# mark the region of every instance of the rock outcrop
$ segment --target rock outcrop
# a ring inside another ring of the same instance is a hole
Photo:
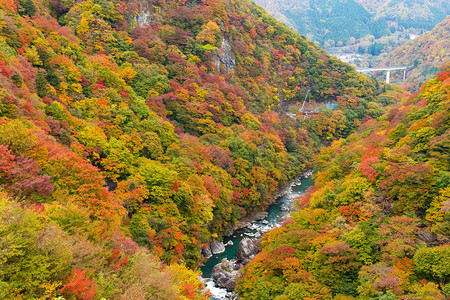
[[[220,47],[216,52],[213,57],[213,60],[216,65],[218,71],[223,70],[228,71],[233,70],[236,63],[236,58],[231,46],[227,39],[224,36],[223,39],[222,43]]]
[[[260,245],[260,241],[258,240],[251,239],[247,238],[243,238],[239,244],[237,251],[237,256],[236,254],[237,259],[241,264],[246,265],[249,261],[255,257],[255,256],[259,251]]]
[[[219,254],[225,252],[225,247],[223,242],[219,241],[213,241],[210,245],[210,247],[212,254]]]
[[[228,260],[224,258],[221,263],[215,265],[212,270],[212,274],[215,284],[220,287],[227,289],[227,291],[233,291],[236,285],[235,281],[240,269],[244,267],[258,252],[260,247],[260,241],[247,238],[243,238],[239,244],[237,252],[237,259]]]
[[[239,263],[236,259],[228,260],[224,258],[221,263],[215,265],[212,270],[212,274],[215,284],[220,287],[227,289],[227,291],[233,291],[236,285],[235,281],[240,269],[244,266]]]
[[[135,20],[139,27],[140,25],[141,27],[146,25],[147,26],[151,25],[151,15],[150,11],[147,7],[143,7],[143,6],[139,8],[139,12],[138,13],[135,17]]]
[[[211,255],[213,255],[209,246],[202,246],[201,250],[202,254],[205,258],[209,258],[213,256]]]
[[[227,228],[224,233],[224,236],[229,236],[233,235],[233,234],[235,230],[234,226],[231,224],[227,224]]]
[[[249,227],[250,227],[253,222],[264,219],[265,218],[269,215],[268,214],[266,211],[262,211],[262,212],[251,213],[243,218],[237,223],[234,225],[235,230],[244,228]]]

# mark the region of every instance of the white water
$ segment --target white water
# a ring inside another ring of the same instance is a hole
[[[210,293],[213,295],[209,298],[211,299],[216,300],[228,299],[227,298],[228,293],[226,289],[222,288],[216,286],[213,280],[208,278],[209,279],[205,279],[205,288],[210,291]]]

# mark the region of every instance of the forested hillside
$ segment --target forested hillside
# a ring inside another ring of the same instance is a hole
[[[338,299],[430,299],[447,299],[450,295],[450,239],[449,228],[450,174],[449,170],[450,122],[450,67],[447,63],[440,76],[427,82],[417,95],[400,104],[395,105],[384,115],[378,119],[365,122],[358,131],[347,138],[334,141],[330,147],[324,149],[315,159],[315,185],[310,193],[297,200],[298,209],[284,225],[269,232],[262,238],[262,251],[245,269],[238,286],[242,299]]]
[[[289,1],[267,0],[257,0],[255,2],[261,5],[270,13],[279,20],[289,25],[298,32],[313,40],[318,42],[322,45],[329,40],[333,40],[333,46],[339,41],[346,42],[351,38],[361,38],[372,33],[371,27],[378,25],[370,23],[371,14],[360,4],[353,0],[335,1],[330,0],[312,1]]]
[[[435,25],[443,20],[450,12],[449,4],[444,0],[410,0],[406,1],[394,0],[381,0],[377,1],[369,0],[341,0],[337,1],[325,0],[316,1],[304,0],[289,1],[285,0],[255,0],[271,14],[279,20],[288,24],[298,32],[317,42],[322,46],[330,47],[354,44],[358,40],[367,36],[372,36],[376,39],[390,35],[396,31],[402,31],[406,29],[413,29],[418,32],[431,30]]]
[[[0,298],[17,299],[64,297],[68,299],[203,299],[202,285],[193,269],[201,262],[200,248],[230,230],[240,218],[269,204],[280,186],[311,167],[313,153],[333,139],[344,137],[357,128],[361,122],[382,115],[386,105],[396,102],[400,91],[359,74],[271,17],[250,1],[134,1],[0,0],[0,242]],[[287,117],[282,109],[303,98],[308,90],[316,103],[338,102],[339,110],[321,110],[316,117],[302,121]]]
[[[392,78],[392,82],[402,86],[411,92],[418,90],[421,84],[427,80],[435,76],[439,66],[450,60],[450,15],[444,21],[440,23],[432,30],[423,34],[416,39],[398,48],[383,59],[382,66],[408,66],[409,68],[405,82],[402,81],[401,75]]]
[[[399,0],[355,0],[362,5],[372,14],[373,14],[375,19],[384,19],[390,21],[395,21],[399,23],[397,24],[406,28],[411,27],[422,28],[429,31],[436,23],[445,18],[449,11],[448,2],[445,0],[409,0],[405,1]]]

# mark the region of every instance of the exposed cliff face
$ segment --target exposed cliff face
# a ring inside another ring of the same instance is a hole
[[[219,49],[214,53],[213,60],[215,64],[218,71],[222,70],[227,71],[233,70],[235,66],[236,62],[236,57],[228,40],[224,37],[222,39],[222,43]]]
[[[135,17],[135,20],[139,27],[140,26],[151,25],[151,14],[150,9],[146,6],[142,4],[141,6],[140,4],[139,10]]]

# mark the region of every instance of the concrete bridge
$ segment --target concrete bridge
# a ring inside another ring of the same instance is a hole
[[[396,66],[398,67],[394,67],[376,68],[368,68],[356,69],[357,72],[364,73],[376,71],[387,71],[386,76],[386,82],[389,83],[390,83],[390,77],[391,71],[398,70],[403,70],[403,81],[405,80],[406,76],[406,71],[408,67],[406,66]]]

